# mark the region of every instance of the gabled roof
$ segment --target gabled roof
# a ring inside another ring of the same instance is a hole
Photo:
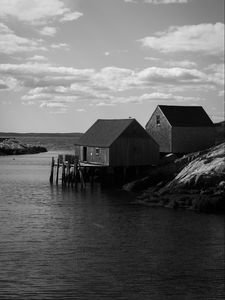
[[[134,119],[98,119],[81,137],[76,143],[76,145],[88,146],[101,147],[109,147],[123,132],[132,122],[138,122]]]
[[[214,126],[213,123],[203,108],[204,107],[198,106],[175,106],[159,105],[159,107],[169,122],[172,126],[183,127],[209,127]]]

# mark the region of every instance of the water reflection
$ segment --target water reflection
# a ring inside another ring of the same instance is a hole
[[[88,186],[86,190],[62,189],[60,185],[51,187],[48,183],[50,154],[44,154],[37,156],[28,156],[28,164],[25,156],[12,161],[8,158],[0,158],[1,169],[0,178],[0,299],[7,299],[195,299],[224,299],[224,219],[220,216],[198,214],[190,212],[148,208],[131,204],[132,199],[122,192],[113,190],[102,190],[97,184],[92,189]]]

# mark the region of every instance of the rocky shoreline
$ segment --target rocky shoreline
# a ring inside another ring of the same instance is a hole
[[[177,209],[179,208],[192,210],[200,212],[213,213],[225,213],[225,166],[224,162],[225,147],[225,143],[221,144],[206,150],[186,155],[181,158],[177,158],[173,156],[169,156],[161,161],[161,165],[149,171],[145,177],[124,185],[124,190],[136,193],[136,203],[149,206],[156,207],[160,206]]]
[[[27,144],[22,143],[17,140],[13,138],[0,138],[0,156],[11,155],[33,154],[35,154],[43,152],[47,152],[47,149],[45,148],[46,147]]]

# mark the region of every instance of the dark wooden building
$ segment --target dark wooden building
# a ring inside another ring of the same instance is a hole
[[[201,106],[174,106],[158,105],[145,127],[147,131],[159,145],[161,153],[174,153],[181,154],[193,152],[205,149],[215,144],[215,136],[214,125],[213,123],[205,111]]]
[[[106,166],[115,167],[124,166],[122,167],[137,166],[147,166],[157,164],[159,157],[159,146],[149,135],[143,127],[134,119],[100,119],[96,121],[78,141],[75,146],[75,153],[79,156],[81,161]]]

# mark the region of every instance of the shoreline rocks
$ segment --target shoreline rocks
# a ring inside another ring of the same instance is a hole
[[[136,194],[136,203],[149,206],[156,207],[160,206],[177,209],[181,208],[208,213],[225,213],[225,165],[224,161],[225,147],[225,143],[221,144],[203,151],[190,154],[163,165],[160,165],[149,171],[148,176],[127,184],[124,187],[125,190],[133,192]]]
[[[0,156],[13,155],[33,154],[35,154],[43,152],[47,152],[47,150],[45,147],[41,146],[31,145],[22,143],[15,139],[11,138],[0,138]]]

